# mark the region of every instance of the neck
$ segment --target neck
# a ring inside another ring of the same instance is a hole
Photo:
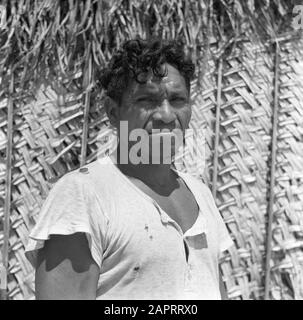
[[[128,176],[136,178],[140,180],[148,183],[160,185],[164,185],[171,179],[172,175],[171,164],[162,163],[158,164],[132,164],[129,160],[127,164],[120,163],[120,157],[119,148],[118,146],[116,160],[117,165],[121,172]]]

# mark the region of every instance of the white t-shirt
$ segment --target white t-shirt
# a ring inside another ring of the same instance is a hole
[[[100,272],[96,299],[199,299],[221,299],[219,288],[219,271],[218,267],[219,255],[233,244],[210,191],[204,183],[185,173],[177,172],[193,194],[199,207],[199,215],[193,226],[183,234],[180,226],[165,213],[155,201],[137,187],[120,171],[108,156],[84,166],[87,170],[76,170],[66,174],[54,185],[42,207],[37,223],[30,234],[30,238],[26,250],[26,255],[35,267],[36,252],[52,234],[67,235],[83,231],[87,236],[90,249],[93,258],[100,268]],[[188,260],[186,257],[184,241],[188,248]]]

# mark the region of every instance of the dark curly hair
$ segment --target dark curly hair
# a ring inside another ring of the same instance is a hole
[[[190,82],[194,76],[195,66],[191,59],[186,56],[183,43],[179,40],[163,40],[159,38],[155,38],[148,40],[144,40],[140,38],[126,41],[113,55],[107,67],[103,69],[97,79],[97,83],[103,87],[106,91],[106,94],[120,104],[123,92],[131,79],[135,79],[139,83],[145,82],[140,79],[139,75],[147,72],[151,69],[156,76],[163,77],[167,72],[167,70],[161,71],[161,65],[166,62],[177,68],[182,76],[184,77],[188,91],[190,91]]]

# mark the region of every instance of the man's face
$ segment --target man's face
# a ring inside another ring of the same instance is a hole
[[[155,76],[151,71],[144,76],[145,83],[141,84],[133,80],[123,94],[118,113],[118,121],[127,121],[129,135],[135,129],[142,129],[146,130],[148,134],[152,135],[152,129],[166,130],[171,131],[174,129],[178,129],[184,133],[188,126],[191,116],[191,109],[189,93],[186,87],[185,79],[176,68],[169,64],[165,64],[161,68],[167,68],[167,76],[160,78]]]

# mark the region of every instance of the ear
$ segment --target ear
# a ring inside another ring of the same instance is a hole
[[[119,106],[117,102],[110,97],[108,95],[105,99],[104,104],[105,110],[109,119],[110,122],[113,126],[117,127],[118,122],[119,118]]]

